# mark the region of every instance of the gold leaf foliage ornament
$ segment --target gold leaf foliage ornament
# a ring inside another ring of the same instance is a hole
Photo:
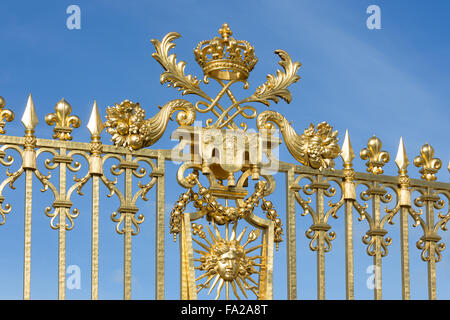
[[[269,106],[271,101],[278,103],[281,98],[289,103],[293,97],[287,87],[301,79],[297,72],[301,64],[292,61],[288,53],[282,50],[275,51],[281,58],[280,64],[284,70],[278,70],[275,75],[269,74],[265,83],[259,86],[253,94],[241,100],[236,99],[230,88],[235,82],[244,82],[244,90],[249,88],[247,79],[258,60],[255,55],[253,46],[247,41],[233,39],[231,30],[227,24],[223,24],[219,31],[220,37],[215,37],[211,40],[201,41],[194,50],[195,59],[203,70],[205,84],[209,83],[209,78],[214,79],[223,87],[215,97],[211,97],[200,88],[200,81],[194,76],[185,74],[186,61],[177,61],[175,54],[170,54],[170,50],[175,47],[174,40],[181,36],[175,32],[168,33],[161,41],[155,39],[151,40],[156,50],[151,56],[165,69],[160,78],[161,83],[178,89],[183,95],[192,94],[202,98],[194,104],[194,109],[188,102],[183,100],[183,107],[187,108],[193,112],[206,113],[211,111],[218,119],[213,124],[213,119],[206,119],[207,127],[220,129],[224,128],[233,129],[239,129],[234,120],[238,115],[248,119],[254,119],[258,114],[253,107],[244,104],[255,102]],[[127,146],[132,150],[151,145],[161,136],[160,129],[165,129],[165,125],[138,127],[144,120],[137,114],[110,109],[107,116],[108,122],[106,123],[107,131],[113,135],[113,140],[116,145]],[[232,102],[229,106],[221,106],[221,100],[226,94]],[[127,116],[133,116],[138,122],[133,128]],[[240,125],[244,131],[248,128],[244,121]],[[122,109],[130,109],[126,100]],[[138,105],[130,108],[140,112]]]
[[[181,35],[175,32],[170,32],[160,41],[156,39],[152,39],[151,41],[155,48],[156,52],[151,55],[163,68],[165,72],[161,74],[160,80],[161,84],[168,83],[168,85],[179,89],[177,90],[182,91],[182,95],[191,94],[195,94],[207,99],[209,98],[199,87],[200,81],[195,76],[189,75],[186,76],[184,71],[186,64],[183,60],[177,63],[175,54],[169,54],[169,51],[176,46],[172,41],[180,37]]]
[[[236,99],[230,88],[235,82],[244,82],[244,89],[248,89],[247,79],[258,60],[254,54],[254,48],[247,41],[233,39],[231,29],[224,23],[219,31],[220,37],[215,37],[211,40],[201,41],[194,50],[195,59],[203,70],[205,84],[209,83],[208,78],[215,79],[223,87],[214,99],[200,89],[200,81],[194,76],[185,74],[185,61],[177,62],[175,54],[170,54],[170,50],[175,47],[174,40],[181,36],[175,32],[168,33],[161,41],[155,39],[151,40],[156,50],[151,56],[163,67],[164,71],[161,75],[160,82],[181,91],[182,95],[193,94],[203,99],[193,104],[185,100],[173,100],[163,107],[160,113],[150,120],[144,120],[143,111],[139,106],[126,100],[121,105],[111,108],[107,112],[106,130],[113,135],[112,139],[116,145],[122,145],[134,150],[149,146],[160,138],[167,125],[167,116],[177,109],[182,109],[186,120],[183,124],[189,125],[195,118],[195,112],[205,113],[212,112],[218,119],[214,122],[209,118],[206,123],[208,128],[221,128],[237,129],[234,119],[239,116],[249,119],[255,118],[258,112],[246,103],[261,103],[267,106],[272,102],[278,103],[281,99],[290,104],[292,95],[288,88],[292,84],[299,81],[300,77],[297,73],[302,63],[294,62],[286,51],[276,49],[275,53],[279,56],[282,69],[273,74],[269,74],[265,83],[257,87],[253,94],[241,100]],[[257,129],[273,129],[272,122],[279,126],[289,151],[302,164],[318,169],[334,167],[334,159],[339,155],[340,149],[338,145],[337,131],[332,131],[332,127],[324,121],[316,126],[312,125],[299,136],[282,115],[273,111],[264,111],[257,118]],[[228,107],[218,104],[224,95],[228,96],[232,102]],[[248,126],[244,123],[240,123],[245,131]]]
[[[270,100],[278,104],[280,98],[289,103],[292,99],[292,95],[287,88],[292,84],[298,81],[301,77],[296,74],[301,65],[299,62],[293,63],[288,53],[282,50],[276,50],[275,53],[279,55],[281,59],[279,63],[283,68],[284,72],[281,70],[277,70],[276,75],[269,74],[267,77],[267,81],[262,85],[260,85],[252,95],[240,101],[236,102],[226,109],[218,118],[216,122],[219,128],[224,126],[220,123],[226,123],[225,118],[233,108],[237,109],[233,116],[239,114],[242,108],[241,105],[247,103],[255,102],[270,106]],[[245,87],[243,88],[248,88],[248,83]]]
[[[305,130],[303,134],[298,135],[286,118],[278,112],[267,110],[259,115],[257,119],[257,129],[265,129],[270,131],[274,129],[273,123],[279,127],[289,152],[293,155],[295,159],[304,165],[317,169],[328,168],[333,168],[335,164],[333,159],[337,158],[340,153],[340,148],[338,144],[338,131],[333,131],[333,127],[326,122],[319,123],[316,127],[312,124]]]
[[[175,111],[179,111],[175,119],[179,125],[188,126],[194,122],[195,118],[195,113],[193,105],[188,101],[181,99],[176,99],[166,103],[156,115],[149,119],[145,119],[145,110],[140,107],[139,103],[134,103],[128,100],[107,108],[106,113],[107,120],[105,123],[106,131],[112,135],[111,139],[116,146],[120,146],[127,147],[131,150],[135,150],[152,145],[162,136],[172,115]]]
[[[289,103],[292,101],[292,93],[286,88],[300,79],[300,76],[296,74],[302,63],[297,62],[293,63],[288,53],[283,50],[275,50],[275,52],[281,59],[279,63],[285,71],[277,70],[276,76],[271,74],[267,75],[267,81],[262,85],[258,87],[253,95],[249,99],[254,102],[259,102],[269,106],[270,104],[269,100],[271,100],[278,104],[280,98]]]

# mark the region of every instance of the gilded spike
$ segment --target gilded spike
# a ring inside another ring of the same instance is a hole
[[[30,92],[29,96],[25,110],[21,120],[27,131],[34,131],[34,129],[38,123],[38,118],[34,107],[34,103]]]
[[[404,174],[406,174],[408,165],[409,165],[409,161],[406,152],[404,142],[402,137],[401,136],[400,140],[397,154],[395,159],[395,163],[396,163],[399,170],[399,173]]]
[[[345,136],[341,151],[341,156],[344,162],[344,167],[347,168],[351,168],[352,166],[352,162],[355,156],[349,137],[349,134],[347,129],[345,135]]]
[[[92,109],[90,118],[88,122],[87,127],[91,134],[91,144],[90,146],[92,157],[90,160],[90,173],[93,174],[101,175],[103,171],[102,170],[102,162],[101,155],[103,148],[103,146],[100,140],[100,135],[104,127],[98,110],[96,101],[95,100]]]
[[[384,172],[383,167],[390,159],[389,153],[381,150],[382,146],[381,140],[374,135],[373,137],[369,139],[367,147],[361,150],[360,155],[361,159],[366,160],[368,159],[368,162],[366,164],[367,168],[367,172],[374,174],[381,174]]]
[[[442,166],[442,161],[438,158],[434,158],[434,148],[427,143],[423,145],[420,151],[420,155],[414,159],[414,165],[417,167],[423,167],[418,171],[422,174],[421,178],[428,181],[435,181],[436,177],[435,175]]]
[[[410,180],[407,174],[407,169],[409,162],[406,152],[402,136],[400,139],[398,150],[396,157],[395,162],[398,168],[399,178],[399,184],[401,188],[399,191],[399,205],[409,207],[411,206],[411,193],[409,189],[410,185]]]
[[[93,137],[95,136],[99,137],[101,133],[104,128],[99,111],[98,110],[97,103],[98,102],[94,101],[90,117],[88,122],[87,127]]]

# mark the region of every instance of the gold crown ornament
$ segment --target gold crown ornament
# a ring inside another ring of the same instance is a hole
[[[254,52],[254,48],[249,42],[242,40],[237,40],[231,37],[232,31],[226,23],[218,31],[221,37],[215,37],[211,40],[201,41],[194,50],[195,59],[202,68],[205,76],[213,78],[217,80],[229,80],[246,81],[250,72],[254,67],[258,60],[255,56]]]

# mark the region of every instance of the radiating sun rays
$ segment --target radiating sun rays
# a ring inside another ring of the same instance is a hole
[[[251,291],[258,299],[259,295],[259,285],[257,280],[253,279],[251,275],[259,275],[261,264],[263,257],[259,255],[248,256],[248,254],[254,252],[262,247],[262,243],[248,248],[245,247],[255,241],[259,236],[261,232],[258,228],[249,232],[245,243],[241,244],[247,229],[246,226],[237,236],[237,222],[234,223],[230,235],[229,228],[229,223],[225,224],[225,238],[222,237],[216,224],[213,222],[214,233],[205,223],[207,234],[203,229],[203,225],[192,223],[192,231],[194,236],[198,236],[201,240],[198,240],[193,237],[193,241],[199,246],[199,249],[193,249],[197,258],[193,259],[197,263],[201,263],[194,268],[203,274],[196,278],[197,287],[197,294],[204,289],[209,289],[207,293],[209,296],[216,287],[216,300],[224,296],[228,301],[232,292],[235,298],[240,299],[244,296],[247,300]],[[255,261],[259,259],[259,264]],[[203,283],[197,283],[203,281]]]

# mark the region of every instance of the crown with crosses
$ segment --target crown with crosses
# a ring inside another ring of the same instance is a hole
[[[240,80],[245,81],[248,77],[250,72],[254,67],[258,60],[255,56],[254,52],[254,48],[249,42],[242,40],[235,40],[232,36],[232,31],[226,23],[218,31],[221,37],[215,37],[211,40],[201,41],[194,50],[195,59],[202,68],[206,76],[220,80]]]

